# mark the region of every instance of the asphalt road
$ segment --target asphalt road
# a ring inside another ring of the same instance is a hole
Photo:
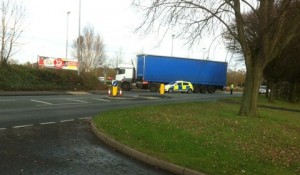
[[[167,94],[163,96],[155,93],[147,92],[126,92],[123,97],[108,97],[104,94],[64,95],[47,96],[43,95],[35,96],[0,96],[0,174],[105,174],[126,174],[130,175],[159,174],[170,174],[170,173],[145,165],[110,149],[101,142],[90,132],[87,120],[103,111],[130,107],[182,102],[187,101],[212,101],[221,98],[225,98],[231,95],[222,93],[210,94]]]

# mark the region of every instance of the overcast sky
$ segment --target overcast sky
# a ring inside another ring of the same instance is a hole
[[[128,61],[134,58],[136,54],[142,51],[147,54],[166,55],[171,55],[172,33],[167,34],[164,39],[156,34],[143,36],[139,33],[135,33],[134,30],[139,24],[141,18],[140,14],[136,14],[134,9],[130,6],[132,0],[81,0],[81,28],[89,24],[93,26],[96,32],[100,34],[104,40],[106,54],[111,58],[122,50],[123,58]],[[67,15],[69,20],[68,41],[69,45],[68,50],[68,57],[71,58],[72,46],[71,48],[72,41],[78,37],[79,19],[79,0],[22,0],[27,11],[26,18],[26,28],[22,40],[24,44],[19,52],[15,57],[20,63],[29,62],[35,62],[38,55],[44,56],[64,58],[66,54],[67,26]],[[215,41],[211,44],[211,40],[204,40],[197,45],[190,49],[178,37],[173,40],[173,56],[197,58],[201,59],[209,55],[209,60],[225,61],[226,52],[221,43]],[[70,11],[69,17],[66,13]],[[209,47],[211,52],[208,53]]]

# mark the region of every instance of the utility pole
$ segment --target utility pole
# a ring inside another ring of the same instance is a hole
[[[172,37],[171,50],[171,56],[173,56],[173,43],[175,35],[173,33]]]
[[[80,76],[80,70],[81,64],[80,66],[82,58],[81,57],[81,42],[82,44],[81,37],[81,30],[80,32],[81,26],[81,0],[79,0],[79,28],[78,32],[79,30],[77,42],[78,45],[77,50],[78,68],[77,66],[78,72],[78,76]]]
[[[67,60],[68,56],[68,37],[69,23],[69,14],[72,12],[68,11],[67,14],[67,26],[66,39],[66,57],[65,57]]]

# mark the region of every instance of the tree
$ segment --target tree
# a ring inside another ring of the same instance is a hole
[[[120,50],[112,57],[114,58],[111,58],[110,62],[109,60],[109,65],[113,67],[111,68],[115,68],[113,69],[117,68],[118,65],[122,63],[123,63],[123,54],[122,49],[118,49]]]
[[[293,65],[297,65],[297,61],[295,59],[299,62],[299,58],[296,56],[300,53],[296,52],[299,48],[300,41],[296,42],[298,37],[298,41],[300,36],[300,35],[296,35],[287,45],[283,46],[281,51],[279,53],[276,58],[269,62],[264,69],[263,74],[264,80],[266,80],[269,88],[271,89],[270,94],[266,93],[266,97],[269,97],[269,102],[273,102],[275,95],[278,96],[277,91],[278,85],[283,84],[280,82],[286,81],[290,81],[288,77],[290,77],[294,80],[296,76],[287,76],[292,71],[298,70],[298,67]],[[249,43],[251,43],[252,48],[255,48],[257,43],[257,33],[259,33],[258,20],[254,13],[243,14],[243,15],[247,22],[247,39]],[[228,32],[223,35],[226,40],[227,40],[226,45],[229,50],[238,53],[242,53],[241,47],[235,39]],[[294,18],[293,13],[299,13],[299,11],[294,11],[292,10],[286,18],[287,18],[286,23],[293,22],[293,19],[288,18]],[[236,24],[234,22],[231,27],[236,28]],[[297,5],[296,2],[292,2],[291,5]],[[276,8],[275,11],[278,12],[279,8]],[[288,25],[294,25],[292,23]],[[296,30],[299,31],[300,28]]]
[[[233,84],[236,86],[243,87],[245,80],[245,76],[246,72],[243,70],[235,70],[229,69],[227,72],[227,84],[229,87],[232,83]]]
[[[279,61],[280,60],[284,60],[280,63],[279,63],[282,69],[285,70],[285,74],[281,77],[281,81],[287,81],[290,83],[289,98],[288,98],[290,102],[296,102],[297,96],[297,84],[300,83],[300,68],[299,70],[300,64],[300,35],[297,36],[297,37],[293,39],[291,43],[286,47],[280,55]]]
[[[299,25],[300,16],[299,9],[299,4],[297,0],[263,0],[259,1],[245,0],[213,0],[209,1],[203,0],[155,0],[149,1],[133,0],[133,5],[139,8],[144,15],[144,19],[138,29],[139,30],[144,29],[145,33],[151,32],[154,28],[167,31],[172,29],[177,31],[176,35],[186,39],[190,44],[194,44],[194,42],[199,41],[204,34],[210,31],[212,33],[221,30],[225,31],[237,41],[244,59],[247,72],[246,73],[245,86],[240,109],[239,114],[245,116],[258,116],[257,103],[258,91],[264,68],[272,60],[277,57],[280,52],[298,32],[297,30]],[[250,27],[256,27],[256,32],[249,35],[253,31],[249,27],[249,17],[255,17],[255,24]],[[233,21],[235,27],[231,26]],[[295,11],[299,13],[290,13]],[[293,15],[292,19],[289,15]],[[249,38],[250,36],[255,38]]]
[[[8,64],[8,60],[14,55],[18,52],[18,46],[20,46],[19,42],[20,38],[23,33],[23,28],[25,17],[25,9],[21,3],[17,1],[6,0],[2,0],[0,3],[0,11],[1,15],[0,32],[1,45],[0,52],[0,66]]]
[[[94,28],[90,25],[87,26],[83,28],[83,36],[80,37],[81,42],[80,40],[78,43],[78,39],[74,40],[73,43],[73,56],[78,58],[80,70],[78,71],[89,72],[90,72],[104,63],[106,59],[106,56],[104,50],[104,43],[102,37],[98,34],[95,33]],[[77,51],[80,50],[79,52]]]

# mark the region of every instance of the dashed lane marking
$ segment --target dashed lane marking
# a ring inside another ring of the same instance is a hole
[[[100,101],[108,102],[112,102],[109,100],[101,99],[93,98],[92,99]]]
[[[72,99],[70,99],[66,98],[65,100],[73,101],[83,103],[88,103],[90,102],[80,100]]]
[[[6,102],[17,101],[14,99],[4,99],[0,100],[0,102]]]
[[[34,125],[32,124],[27,124],[29,125],[25,125],[13,126],[12,128],[16,129],[19,128],[32,127]]]
[[[71,122],[75,120],[73,119],[69,119],[67,120],[61,120],[60,123],[69,122]]]
[[[62,120],[58,122],[45,122],[37,124],[31,124],[23,125],[13,126],[11,127],[12,129],[23,128],[35,126],[40,125],[47,125],[59,123],[70,122],[78,120],[88,120],[92,118],[93,117],[81,117],[83,118],[72,119]],[[10,128],[0,128],[0,132],[1,131],[9,129]]]
[[[55,124],[57,122],[43,122],[45,123],[40,123],[40,125],[46,125]]]
[[[80,120],[88,120],[92,118],[90,117],[85,117],[81,118],[77,118]]]
[[[53,104],[48,102],[36,100],[31,100],[29,101],[40,103],[49,105],[53,105]]]

